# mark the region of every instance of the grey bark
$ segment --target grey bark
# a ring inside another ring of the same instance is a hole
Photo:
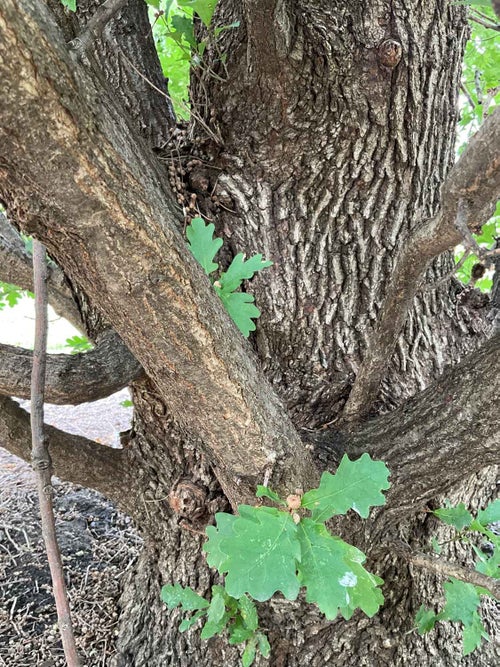
[[[130,513],[130,508],[125,490],[129,484],[129,470],[124,452],[120,450],[115,450],[80,436],[72,435],[46,425],[45,430],[55,475],[62,479],[90,487],[114,499]],[[29,462],[31,458],[30,445],[30,415],[11,398],[0,396],[0,445],[21,458]]]
[[[52,354],[47,357],[45,400],[50,403],[75,405],[103,398],[125,387],[143,375],[143,369],[114,332],[106,331],[96,342],[96,347],[91,351],[74,355],[62,354]],[[0,345],[0,394],[22,398],[30,398],[30,375],[33,355],[31,351],[8,345]]]

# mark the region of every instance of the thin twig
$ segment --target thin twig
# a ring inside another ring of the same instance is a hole
[[[420,568],[429,570],[439,575],[449,577],[484,588],[495,598],[500,598],[500,581],[476,571],[449,561],[443,559],[439,557],[418,552],[413,552],[408,546],[401,542],[390,544],[390,550],[401,556],[408,562]]]
[[[484,12],[475,7],[470,9],[472,10],[470,11],[474,12],[474,14],[486,20],[492,21],[493,19]]]
[[[472,21],[488,29],[494,30],[496,31],[500,31],[500,24],[496,24],[491,22],[491,20],[487,21],[479,17],[474,15],[469,17],[471,21]]]
[[[465,96],[468,102],[472,108],[473,109],[475,108],[475,104],[473,99],[466,86],[463,82],[462,84],[461,82],[460,89]]]
[[[105,27],[110,20],[129,0],[106,0],[103,4],[98,7],[93,15],[86,25],[82,33],[71,42],[71,46],[77,51],[87,53],[94,41],[100,37]]]
[[[171,97],[161,90],[142,73],[127,57],[121,50],[118,51],[128,65],[149,85],[164,97],[171,102]],[[214,133],[198,114],[183,101],[180,102],[202,126],[215,142],[219,145],[223,145],[222,139]]]
[[[71,620],[69,606],[60,553],[57,541],[53,508],[51,474],[52,469],[50,456],[46,444],[43,419],[45,370],[46,364],[47,329],[47,268],[45,247],[34,238],[33,245],[34,287],[35,297],[35,340],[33,358],[31,399],[32,463],[36,474],[43,536],[46,548],[51,575],[59,625],[66,660],[68,667],[80,667],[81,663],[77,653]]]

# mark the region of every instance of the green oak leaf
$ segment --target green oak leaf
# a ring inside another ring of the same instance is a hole
[[[485,527],[489,524],[496,522],[500,522],[500,499],[496,499],[488,505],[485,509],[478,512],[477,518],[480,523]]]
[[[255,642],[249,642],[246,647],[242,655],[242,667],[251,667],[255,659],[256,653],[256,647]]]
[[[254,636],[254,631],[245,626],[245,625],[239,617],[236,621],[229,626],[228,631],[229,643],[233,645],[245,642]]]
[[[204,544],[204,549],[209,555],[209,559],[218,562],[218,569],[221,574],[226,573],[225,585],[227,593],[235,598],[239,598],[246,593],[256,600],[263,601],[271,598],[274,593],[279,590],[289,599],[296,599],[299,589],[299,584],[296,574],[296,560],[300,560],[300,546],[297,536],[297,528],[291,516],[274,508],[264,507],[254,507],[242,505],[239,509],[239,515],[232,521],[228,532],[228,523],[223,523],[222,529],[227,533],[220,537],[218,529],[207,530],[210,539]],[[221,514],[217,520],[218,527]]]
[[[179,626],[179,630],[181,633],[184,632],[194,625],[196,622],[206,614],[206,610],[200,610],[193,615],[189,618],[183,619]]]
[[[256,254],[245,261],[243,253],[239,253],[233,259],[231,264],[225,273],[224,271],[219,279],[220,287],[223,293],[229,293],[234,291],[239,288],[245,279],[249,280],[253,277],[255,273],[265,268],[269,267],[274,263],[271,261],[262,261],[262,254]]]
[[[444,587],[446,603],[444,609],[438,616],[441,620],[459,621],[466,625],[472,624],[475,614],[480,603],[480,596],[474,585],[460,581],[452,577],[450,580],[444,583]]]
[[[386,465],[380,461],[373,461],[366,452],[358,459],[352,462],[345,453],[335,474],[324,472],[321,478],[319,487],[308,492],[302,497],[302,506],[311,510],[313,520],[323,522],[335,515],[344,514],[351,508],[363,518],[367,518],[371,507],[385,504],[385,498],[380,491],[388,489],[390,485],[388,481],[389,471]]]
[[[227,294],[216,287],[216,290],[220,297],[228,313],[240,331],[246,337],[250,336],[248,335],[257,328],[252,320],[260,317],[260,310],[254,304],[254,297],[250,294],[242,292],[235,292]]]
[[[203,609],[209,606],[209,602],[190,588],[184,588],[178,584],[166,585],[162,587],[161,594],[162,601],[171,609],[181,605],[182,609],[186,611],[191,611]]]
[[[498,537],[494,544],[494,551],[492,555],[488,557],[473,545],[472,546],[479,559],[476,563],[475,567],[476,571],[480,572],[495,579],[500,579],[500,540]]]
[[[262,497],[266,497],[281,505],[286,506],[286,502],[275,492],[270,489],[269,487],[261,485],[257,485],[256,497],[260,498]]]
[[[196,48],[197,42],[194,33],[194,28],[192,18],[181,15],[173,15],[171,19],[172,26],[176,32],[169,34],[178,44],[182,44],[183,38],[192,48]]]
[[[432,609],[428,609],[422,604],[416,615],[415,620],[419,634],[422,635],[428,632],[433,629],[438,618]]]
[[[454,526],[457,530],[461,531],[465,528],[470,526],[473,520],[471,513],[465,507],[464,503],[461,503],[455,507],[448,504],[446,507],[434,510],[433,513],[435,515],[446,524]]]
[[[216,513],[215,518],[217,526],[208,526],[205,531],[210,540],[203,545],[203,549],[207,554],[207,561],[210,566],[215,568],[220,572],[224,571],[225,563],[227,559],[227,553],[223,552],[220,547],[222,539],[234,535],[233,530],[233,526],[237,517],[226,513]]]
[[[479,647],[483,638],[489,641],[489,636],[486,631],[478,613],[476,612],[473,616],[472,622],[464,627],[463,632],[463,655],[467,656]]]
[[[377,585],[381,580],[367,572],[361,565],[366,559],[362,552],[338,538],[331,536],[325,526],[305,517],[298,526],[298,534],[301,546],[301,560],[298,566],[299,576],[301,584],[306,587],[306,601],[316,603],[328,620],[333,620],[341,609],[346,610],[360,608],[370,617],[376,613],[383,602],[383,596]]]
[[[257,638],[259,650],[262,655],[266,658],[269,657],[271,651],[271,647],[268,639],[266,635],[262,633],[258,633],[256,636]]]
[[[63,6],[67,7],[70,11],[75,12],[76,12],[77,6],[77,0],[61,0]]]
[[[258,615],[256,607],[254,603],[245,595],[239,599],[238,603],[240,614],[245,626],[251,631],[255,631],[258,626]]]
[[[212,223],[206,225],[202,218],[198,217],[192,220],[190,225],[186,229],[186,235],[188,239],[191,252],[195,258],[203,268],[207,275],[217,270],[219,264],[213,261],[213,260],[224,241],[219,237],[213,238],[215,227]]]
[[[209,639],[218,634],[222,633],[227,624],[230,619],[230,614],[226,613],[218,622],[211,622],[207,621],[203,627],[200,636],[204,640]]]
[[[216,624],[223,618],[225,611],[225,601],[224,597],[220,592],[216,592],[213,596],[210,602],[207,612],[207,622]]]
[[[440,554],[442,549],[441,550],[441,546],[438,540],[434,537],[431,538],[431,543],[433,550],[436,554]]]
[[[218,0],[178,0],[177,4],[181,7],[190,9],[198,15],[205,26],[209,28],[217,1]]]

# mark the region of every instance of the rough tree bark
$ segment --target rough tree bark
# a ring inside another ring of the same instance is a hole
[[[161,147],[168,157],[173,120],[151,39],[143,0],[130,0],[86,55],[69,46],[100,3],[80,1],[77,17],[70,16],[55,2],[0,0],[0,79],[6,83],[0,101],[0,196],[15,226],[42,239],[68,279],[91,338],[115,341],[120,355],[100,355],[109,388],[134,380],[135,421],[120,453],[51,430],[55,471],[104,491],[134,518],[146,539],[146,548],[124,591],[117,666],[238,665],[238,650],[217,638],[201,644],[196,630],[180,635],[177,614],[166,614],[159,601],[160,584],[175,581],[204,592],[214,580],[201,552],[203,530],[215,512],[247,499],[266,475],[276,487],[289,490],[310,485],[324,468],[334,469],[341,453],[367,451],[388,461],[393,483],[387,506],[363,525],[350,517],[335,527],[341,535],[370,553],[370,567],[385,579],[386,606],[377,617],[327,622],[308,605],[277,600],[259,607],[273,647],[271,665],[466,665],[493,664],[496,646],[487,645],[467,660],[461,660],[454,629],[441,628],[423,639],[412,631],[414,614],[422,602],[433,604],[440,581],[390,551],[390,541],[403,539],[418,551],[437,528],[424,509],[444,492],[480,506],[494,491],[494,473],[485,467],[499,462],[499,336],[492,337],[488,303],[468,295],[452,280],[438,284],[453,264],[448,252],[437,256],[423,278],[386,371],[376,403],[361,406],[374,420],[344,423],[341,413],[375,338],[377,321],[390,287],[397,256],[411,248],[414,233],[440,210],[442,188],[453,160],[460,65],[467,34],[465,10],[443,0],[333,3],[220,0],[215,19],[225,24],[240,19],[240,29],[221,33],[218,48],[228,54],[224,72],[209,48],[205,65],[193,73],[194,116],[179,167],[184,168],[186,192],[195,192],[201,213],[213,220],[233,252],[261,252],[275,264],[251,283],[263,315],[250,345],[240,338],[181,239],[183,217],[167,184],[167,170],[150,149]],[[0,444],[25,457],[26,422],[21,410],[7,398],[0,405]],[[56,358],[48,391],[64,400],[77,396]],[[15,381],[6,362],[0,394],[26,391],[22,377]],[[96,392],[85,380],[91,361],[70,368],[87,392]],[[204,161],[189,169],[192,151]],[[454,367],[423,392],[449,365]],[[13,350],[0,351],[11,364]]]

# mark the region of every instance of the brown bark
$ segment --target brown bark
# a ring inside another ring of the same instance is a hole
[[[230,54],[227,64],[229,81],[222,83],[206,74],[195,80],[195,99],[220,130],[224,143],[223,150],[210,146],[201,126],[198,134],[208,142],[207,153],[223,171],[212,180],[216,191],[235,213],[222,209],[217,216],[221,232],[229,239],[233,252],[261,252],[275,261],[275,268],[253,280],[252,289],[263,312],[255,343],[267,375],[286,402],[296,424],[314,428],[331,422],[340,414],[369,347],[395,267],[395,259],[422,220],[433,217],[438,211],[440,191],[452,162],[461,56],[467,32],[462,10],[434,2],[424,8],[413,2],[400,2],[397,10],[390,10],[382,3],[357,2],[350,4],[349,11],[327,13],[315,3],[279,4],[272,22],[277,60],[261,55],[254,63],[247,51],[253,47],[236,3],[220,2],[221,23],[241,18],[244,27],[222,34],[219,49]],[[476,344],[469,314],[453,307],[458,289],[449,282],[411,299],[406,329],[399,338],[376,407],[393,407],[415,392]],[[428,269],[427,283],[437,282],[451,267],[451,257],[445,253]],[[384,56],[388,40],[398,44],[400,59],[387,67]]]
[[[68,273],[106,313],[108,319],[163,394],[168,397],[171,410],[204,444],[217,464],[229,496],[242,499],[268,471],[275,485],[293,488],[303,479],[314,479],[314,471],[286,414],[258,369],[198,265],[190,255],[174,224],[175,214],[156,164],[129,132],[128,117],[84,71],[72,62],[51,15],[27,0],[19,6],[7,1],[2,12],[1,76],[10,81],[15,70],[22,85],[10,86],[1,102],[5,120],[2,129],[2,193],[9,206],[24,214],[15,216],[24,229],[42,238]],[[64,154],[66,159],[45,164],[31,157],[47,153]],[[39,183],[36,193],[37,207],[44,206],[44,215],[34,218],[31,182]],[[99,117],[99,122],[90,128],[85,122],[89,115]],[[63,206],[54,206],[62,190],[66,193]],[[47,50],[41,34],[50,38],[51,50]],[[12,137],[23,137],[22,141],[13,142]]]
[[[464,234],[468,228],[477,233],[493,214],[500,195],[500,112],[498,108],[484,123],[470,142],[445,182],[439,213],[433,218],[426,221],[408,236],[396,261],[393,275],[380,312],[379,321],[344,410],[343,417],[349,419],[358,419],[368,413],[377,395],[380,383],[412,302],[431,259],[464,241]]]

